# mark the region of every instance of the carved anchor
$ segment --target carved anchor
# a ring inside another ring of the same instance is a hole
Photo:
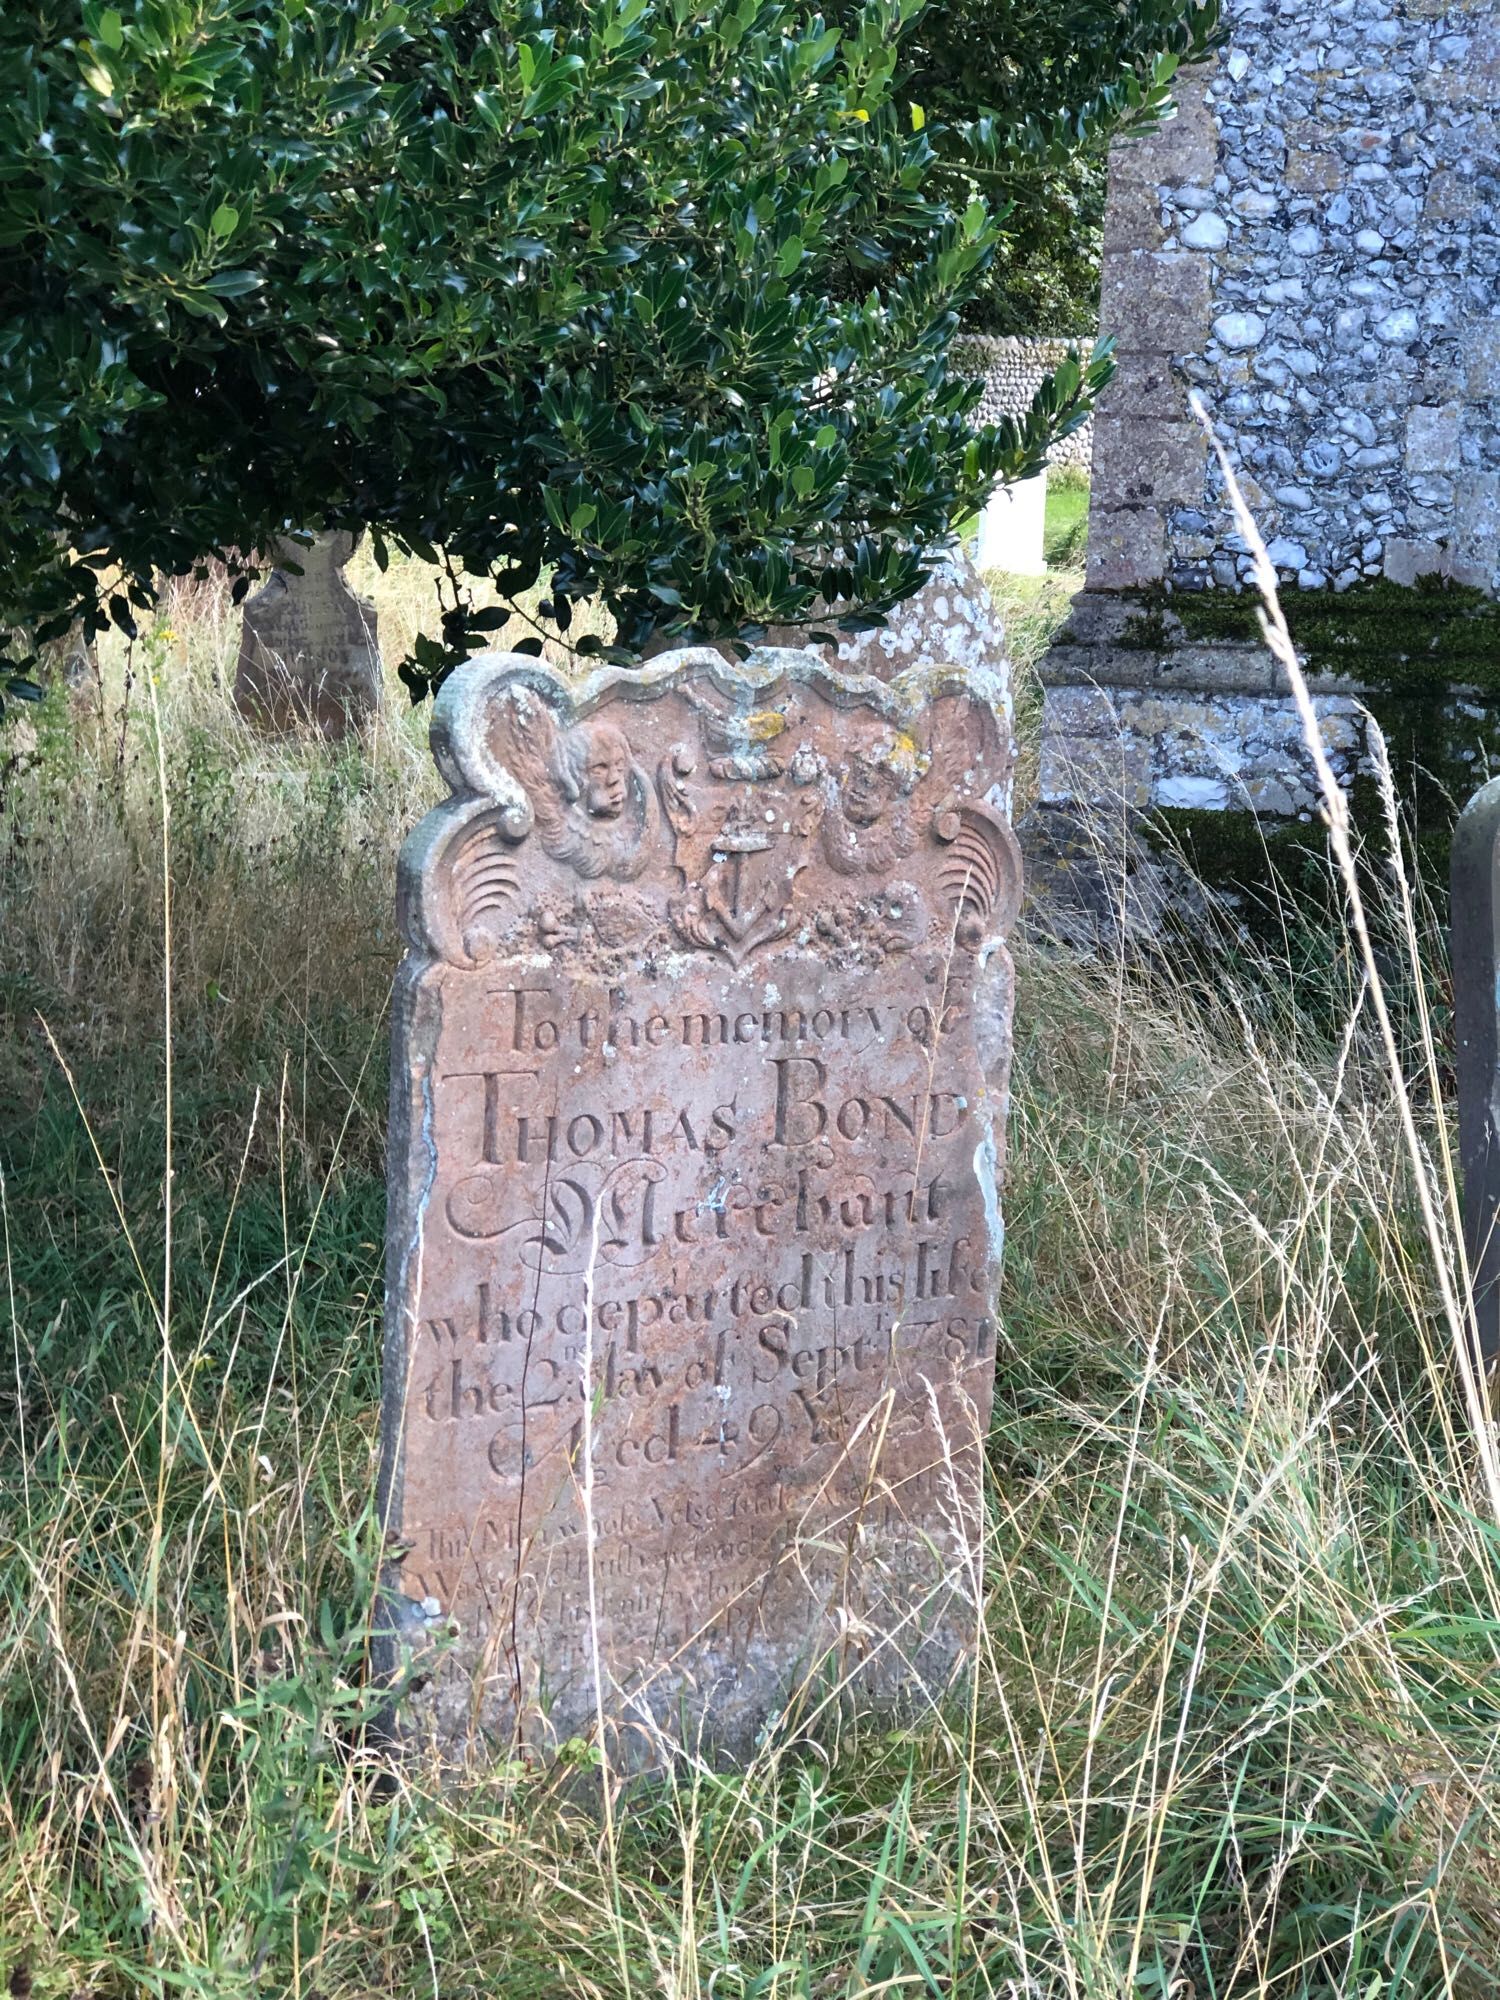
[[[721,951],[736,965],[758,947],[783,935],[789,927],[793,880],[807,862],[805,855],[779,866],[780,835],[773,827],[778,816],[788,825],[798,816],[777,791],[736,798],[727,804],[714,832],[705,827],[703,808],[693,799],[685,782],[695,765],[690,746],[678,745],[664,763],[659,778],[664,805],[677,838],[677,864],[693,887],[669,906],[669,918],[681,937],[701,948]],[[757,865],[757,856],[771,859]]]
[[[712,878],[704,893],[704,905],[718,920],[730,939],[743,945],[753,927],[767,914],[784,915],[785,898],[779,896],[775,880],[764,884],[748,909],[742,908],[746,855],[768,851],[775,845],[771,836],[752,824],[733,819],[727,820],[711,850],[713,860],[729,870],[729,899],[727,907]]]

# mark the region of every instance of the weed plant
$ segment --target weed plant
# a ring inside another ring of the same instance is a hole
[[[36,2000],[162,1996],[580,1996],[580,2000],[874,2000],[874,1995],[1063,2000],[1404,2000],[1493,1994],[1500,1953],[1496,1727],[1500,1724],[1500,1527],[1454,1370],[1442,1092],[1395,1093],[1357,943],[1328,935],[1317,1007],[1308,1010],[1272,954],[1249,966],[1231,925],[1214,971],[1090,961],[1035,936],[1021,956],[1005,1279],[976,1702],[798,1732],[774,1729],[744,1770],[694,1765],[630,1799],[607,1842],[569,1767],[516,1762],[451,1784],[377,1755],[363,1666],[378,1536],[373,1510],[387,996],[398,950],[391,923],[395,846],[434,791],[420,729],[397,705],[365,748],[264,745],[241,730],[223,691],[234,619],[202,604],[107,668],[81,706],[55,694],[28,742],[12,736],[0,834],[0,1140],[5,1366],[0,1372],[0,1977]],[[1371,919],[1414,965],[1441,966],[1438,931],[1394,900]],[[1416,1007],[1404,1072],[1441,1075]]]

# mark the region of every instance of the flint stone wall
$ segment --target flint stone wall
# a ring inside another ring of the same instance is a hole
[[[1311,809],[1310,770],[1259,642],[1204,647],[1172,623],[1173,594],[1243,591],[1251,565],[1187,394],[1198,390],[1225,443],[1290,599],[1359,602],[1361,590],[1437,575],[1493,593],[1500,581],[1500,234],[1497,224],[1496,115],[1500,99],[1500,9],[1495,0],[1227,0],[1228,47],[1182,81],[1179,116],[1156,133],[1118,144],[1111,160],[1100,324],[1119,341],[1119,371],[1096,418],[1087,597],[1040,671],[1049,692],[1042,731],[1051,804],[1094,799],[1099,705],[1050,691],[1108,686],[1124,788],[1157,804],[1258,804],[1269,812]],[[1412,655],[1383,664],[1375,606],[1350,628],[1350,673],[1320,675],[1315,691],[1343,738],[1361,689],[1412,688]],[[1444,735],[1430,755],[1459,759],[1473,684],[1437,675],[1421,692]],[[1120,592],[1154,601],[1155,639],[1139,612],[1122,653]],[[1363,743],[1340,744],[1346,778],[1361,768]]]
[[[1229,0],[1229,49],[1183,82],[1179,116],[1159,133],[1120,144],[1112,155],[1101,321],[1118,338],[1122,368],[1099,414],[1089,585],[1106,589],[1168,581],[1178,587],[1235,587],[1249,572],[1213,466],[1185,403],[1196,386],[1214,416],[1281,573],[1305,589],[1440,570],[1492,590],[1500,578],[1500,236],[1496,229],[1496,107],[1500,102],[1500,19],[1492,0],[1397,8],[1386,0]]]
[[[1032,338],[966,334],[955,338],[951,349],[953,373],[985,379],[985,391],[975,417],[983,423],[994,423],[1004,416],[1019,417],[1029,410],[1038,388],[1075,347],[1087,350],[1088,342],[1057,338]],[[1055,447],[1049,456],[1049,466],[1077,465],[1087,470],[1093,453],[1093,419]]]

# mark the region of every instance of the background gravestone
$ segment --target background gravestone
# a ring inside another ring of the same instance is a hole
[[[982,571],[996,570],[1013,575],[1042,576],[1048,572],[1045,549],[1046,529],[1047,469],[1029,479],[997,486],[980,512],[976,537],[975,565]]]
[[[1453,977],[1460,1150],[1464,1177],[1464,1225],[1470,1271],[1476,1341],[1483,1366],[1489,1371],[1500,1359],[1500,780],[1493,780],[1471,798],[1455,827],[1451,861],[1451,956]]]
[[[356,550],[358,538],[344,531],[317,535],[309,547],[288,541],[278,551],[278,563],[297,563],[301,575],[278,565],[264,585],[246,600],[234,694],[237,708],[260,727],[283,731],[310,725],[336,740],[374,715],[381,705],[383,679],[374,602],[351,591],[342,573]]]
[[[403,919],[410,946],[399,980],[394,1033],[383,1490],[406,1625],[454,1620],[459,1636],[424,1700],[428,1726],[452,1750],[474,1735],[568,1738],[595,1720],[594,1635],[603,1705],[632,1762],[660,1756],[659,1727],[742,1747],[809,1669],[880,1700],[943,1684],[974,1639],[983,1437],[991,1397],[1012,979],[1002,940],[1020,897],[1019,859],[998,799],[1011,758],[1001,682],[981,672],[929,667],[883,686],[800,651],[761,651],[743,666],[699,648],[662,655],[634,674],[606,667],[575,688],[529,658],[489,655],[455,672],[436,704],[433,749],[454,794],[416,829],[402,856]]]
[[[809,643],[807,628],[772,628],[772,645],[805,647],[847,674],[870,675],[882,680],[933,669],[953,669],[985,685],[1004,720],[1007,745],[998,783],[1003,810],[1010,811],[1015,764],[1010,739],[1013,711],[1010,663],[1003,620],[965,545],[958,542],[946,550],[928,554],[929,579],[917,592],[892,608],[879,628],[837,637],[833,647]],[[828,624],[835,624],[837,613],[829,613]]]
[[[945,665],[983,676],[1000,691],[996,699],[1010,717],[1009,663],[1002,620],[966,548],[957,546],[931,556],[928,580],[916,593],[891,609],[882,628],[841,637],[831,655],[844,671],[872,674],[886,680],[904,671]]]

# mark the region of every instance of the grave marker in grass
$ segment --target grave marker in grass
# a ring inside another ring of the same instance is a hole
[[[1500,780],[1493,780],[1475,793],[1455,826],[1451,858],[1451,948],[1465,1232],[1471,1280],[1475,1337],[1482,1366],[1489,1371],[1500,1357],[1500,892]]]
[[[1012,758],[1002,678],[981,668],[920,666],[887,684],[799,651],[762,650],[742,666],[695,648],[570,684],[530,657],[487,655],[458,670],[439,697],[432,740],[451,794],[414,832],[401,858],[405,958],[394,1027],[383,1490],[404,1630],[435,1622],[456,1632],[413,1712],[446,1750],[570,1739],[604,1720],[616,1758],[657,1762],[679,1733],[738,1750],[789,1700],[809,1716],[829,1694],[895,1705],[944,1686],[974,1643],[982,1449],[991,1392],[1012,980],[1003,940],[1020,896],[1019,858],[1001,802]]]
[[[351,591],[343,573],[358,544],[354,534],[336,532],[316,535],[310,545],[287,541],[277,550],[277,566],[263,586],[246,601],[234,693],[237,708],[256,725],[276,732],[310,725],[335,741],[371,718],[381,706],[382,667],[374,602]]]

